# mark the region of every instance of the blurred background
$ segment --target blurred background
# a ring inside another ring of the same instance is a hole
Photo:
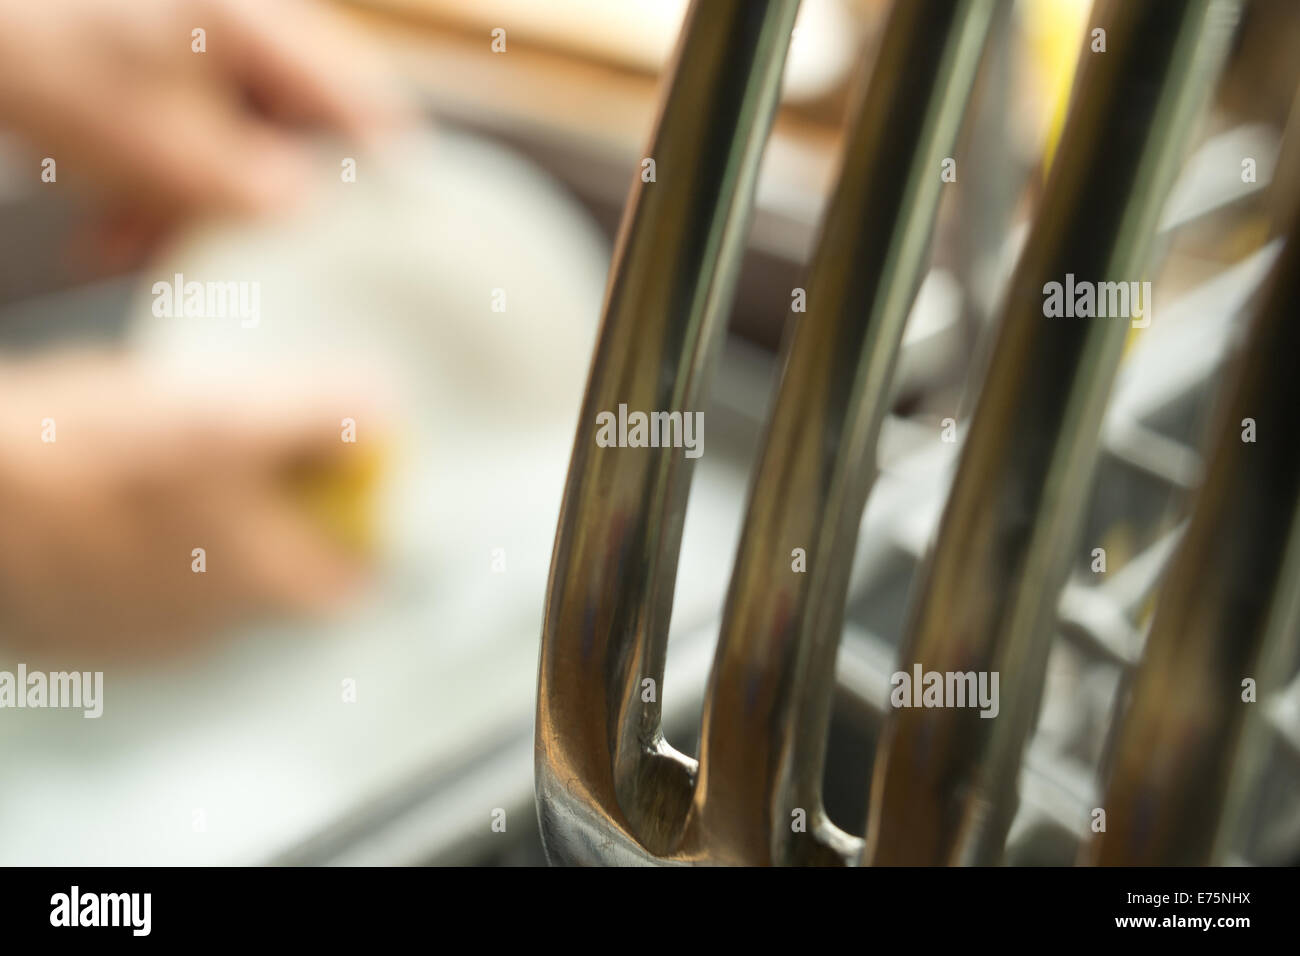
[[[90,722],[79,711],[13,710],[0,714],[0,864],[441,863],[542,864],[532,799],[532,731],[539,632],[551,547],[615,231],[654,119],[658,84],[687,6],[684,0],[365,0],[331,7],[397,78],[417,117],[392,145],[373,152],[327,136],[310,139],[309,194],[291,209],[258,218],[186,216],[136,243],[104,243],[103,206],[40,180],[22,130],[0,130],[0,457],[28,461],[47,413],[59,421],[60,476],[33,509],[23,497],[42,465],[0,483],[0,665],[105,671],[104,717]],[[1291,0],[1255,0],[1162,221],[1152,327],[1134,331],[1107,418],[1104,454],[1076,571],[1064,592],[1042,713],[1022,770],[1022,805],[1008,844],[1008,863],[1069,864],[1087,827],[1115,703],[1139,655],[1152,595],[1199,477],[1201,425],[1235,326],[1277,252],[1270,210],[1284,198],[1272,183],[1300,74],[1300,13]],[[942,419],[962,419],[966,375],[1037,204],[1089,19],[1089,0],[1018,0],[998,22],[963,132],[961,179],[945,190],[929,271],[909,321],[896,392],[855,562],[826,781],[827,812],[843,829],[860,832],[876,734],[883,716],[912,573],[933,532],[959,445],[934,441]],[[777,372],[776,351],[836,166],[848,91],[870,56],[889,4],[880,0],[804,0],[793,41],[782,108],[766,152],[728,341],[707,410],[710,443],[696,470],[683,544],[664,697],[668,738],[690,753],[755,452]],[[305,390],[303,454],[266,465],[281,496],[246,498],[237,541],[275,588],[224,573],[222,549],[195,538],[201,512],[241,481],[186,442],[194,422],[274,432]],[[1300,678],[1286,674],[1287,692],[1254,732],[1268,759],[1232,862],[1300,862]],[[153,284],[185,278],[260,283],[259,323],[156,315]],[[90,480],[150,451],[194,469],[133,490],[149,504],[132,512],[81,503],[117,499]],[[150,541],[174,542],[163,570],[151,553],[120,550],[173,497]],[[337,449],[341,421],[356,421],[356,446]],[[1091,547],[1107,548],[1107,575],[1090,573]],[[193,547],[206,547],[210,572],[191,572]],[[1256,159],[1254,182],[1243,182],[1241,156]],[[356,158],[355,183],[339,176],[346,157]],[[179,408],[165,431],[152,415]]]

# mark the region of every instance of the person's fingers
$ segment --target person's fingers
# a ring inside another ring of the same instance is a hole
[[[240,503],[238,515],[241,526],[232,537],[230,559],[238,562],[239,589],[265,610],[303,614],[318,614],[333,608],[357,590],[366,577],[362,564],[333,545],[286,496],[271,489],[250,489],[250,494]]]
[[[177,406],[184,419],[172,422],[168,430],[185,436],[185,456],[195,468],[251,472],[279,471],[283,466],[315,461],[324,464],[376,443],[383,443],[392,428],[392,400],[376,373],[338,368],[318,368],[313,373],[305,369],[284,368],[265,375],[194,377],[183,383],[155,383],[162,394],[181,392],[184,396]]]
[[[9,631],[86,649],[181,643],[188,636],[265,613],[324,613],[365,582],[363,550],[353,550],[322,508],[348,508],[330,498],[335,485],[304,487],[287,479],[286,465],[307,454],[318,467],[324,455],[359,455],[363,465],[368,443],[382,434],[374,393],[360,373],[319,369],[315,382],[305,371],[284,370],[276,379],[181,376],[135,360],[102,354],[66,354],[25,365],[0,367],[0,433],[13,453],[0,459],[0,616]],[[42,444],[29,430],[46,416],[58,420],[58,444]],[[191,567],[195,548],[204,548],[205,574]],[[343,495],[358,490],[343,481]]]
[[[332,12],[322,6],[286,0],[196,0],[182,5],[159,0],[120,5],[94,0],[81,16],[54,14],[52,5],[13,4],[23,30],[31,42],[0,44],[0,113],[44,156],[57,157],[59,182],[99,186],[120,201],[177,219],[204,212],[255,214],[278,209],[298,198],[312,177],[312,164],[296,127],[310,123],[375,143],[375,134],[408,119],[412,113],[382,67]],[[114,233],[104,251],[117,261],[129,261],[141,248],[137,233]],[[202,53],[190,51],[187,32],[191,23],[203,23],[207,47]]]
[[[409,120],[413,111],[366,48],[347,33],[329,10],[319,6],[290,1],[275,7],[251,0],[235,0],[217,5],[219,35],[225,35],[225,43],[215,49],[258,105],[276,119],[323,126],[366,141]]]
[[[122,113],[111,104],[128,97],[125,91],[104,91],[72,105],[37,134],[43,148],[60,157],[60,178],[73,182],[95,181],[113,191],[117,200],[145,209],[150,216],[183,216],[196,211],[262,213],[294,202],[312,177],[312,165],[304,146],[294,138],[227,100],[219,91],[198,83],[181,83],[172,88],[143,91],[133,97],[138,107]]]
[[[152,183],[154,207],[175,203],[187,211],[199,210],[241,213],[261,213],[294,204],[312,178],[312,160],[301,142],[218,97],[201,94],[196,90],[193,95],[159,103],[151,121],[133,123],[123,129],[119,140],[123,165]]]
[[[239,375],[223,371],[155,366],[117,353],[72,353],[0,370],[8,385],[0,412],[0,428],[17,428],[19,420],[54,418],[59,431],[58,457],[68,457],[68,473],[75,477],[74,458],[94,462],[101,481],[114,481],[127,493],[149,497],[170,486],[246,479],[276,484],[311,471],[347,465],[348,458],[362,455],[361,466],[372,460],[375,447],[386,448],[397,427],[392,410],[398,406],[380,371],[359,363],[354,367],[288,365]],[[12,459],[50,458],[49,447],[33,441],[16,447]]]

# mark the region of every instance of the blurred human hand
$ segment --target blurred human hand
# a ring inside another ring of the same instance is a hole
[[[140,244],[159,235],[171,222],[201,212],[246,214],[271,211],[293,202],[311,176],[301,130],[318,129],[373,143],[406,121],[408,110],[390,79],[365,46],[324,4],[295,0],[0,0],[0,126],[12,126],[40,155],[55,158],[60,183],[93,184],[114,209],[107,219],[113,240]],[[205,53],[192,50],[194,29],[205,30]]]
[[[160,649],[217,627],[271,612],[323,613],[354,590],[365,574],[360,558],[337,544],[294,496],[285,476],[306,467],[329,468],[365,451],[365,446],[341,442],[340,421],[347,416],[365,423],[364,435],[379,436],[383,408],[360,381],[350,387],[331,375],[329,391],[288,374],[275,383],[178,381],[126,358],[78,355],[0,367],[0,632],[7,645],[100,654]],[[204,548],[206,571],[194,571],[194,548]]]

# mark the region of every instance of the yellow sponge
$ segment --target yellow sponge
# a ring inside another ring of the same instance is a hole
[[[372,554],[377,546],[378,528],[378,491],[382,476],[387,470],[387,455],[383,447],[354,445],[328,463],[316,460],[296,464],[287,471],[286,481],[289,491],[330,539],[349,552],[361,556]]]

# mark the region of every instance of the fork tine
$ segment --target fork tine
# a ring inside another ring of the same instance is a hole
[[[1215,425],[1207,474],[1170,573],[1160,592],[1160,602],[1134,683],[1130,703],[1117,732],[1110,783],[1105,796],[1106,827],[1085,854],[1101,865],[1207,865],[1216,851],[1216,834],[1228,835],[1220,823],[1234,775],[1234,759],[1249,705],[1242,701],[1242,678],[1257,677],[1261,688],[1284,680],[1285,668],[1274,672],[1265,665],[1292,652],[1300,627],[1296,582],[1300,572],[1300,433],[1294,417],[1300,406],[1300,378],[1282,357],[1300,353],[1300,230],[1294,224],[1272,272],[1272,283],[1254,319]],[[1259,440],[1246,444],[1241,434],[1245,418],[1255,420]]]
[[[995,0],[913,0],[895,4],[857,108],[837,185],[828,203],[806,285],[807,308],[786,348],[785,369],[755,475],[704,711],[699,772],[689,842],[707,847],[710,860],[740,863],[843,862],[857,855],[858,841],[833,829],[822,814],[820,782],[847,581],[865,498],[875,473],[875,442],[886,408],[900,338],[922,272],[941,188],[941,162],[950,156],[995,7]],[[792,572],[792,549],[802,547],[807,553],[807,573]],[[792,812],[806,810],[808,840],[792,830]]]
[[[536,778],[543,838],[553,861],[637,860],[671,851],[689,804],[695,766],[662,741],[659,696],[690,468],[681,448],[597,448],[596,417],[625,403],[629,410],[690,412],[699,409],[730,304],[762,148],[777,105],[781,76],[798,0],[696,0],[687,16],[649,154],[655,165],[655,182],[635,181],[615,252],[600,331],[577,432],[553,556],[541,651],[536,737]]]
[[[1101,417],[1129,323],[1115,318],[1050,318],[1044,315],[1044,286],[1071,273],[1092,282],[1138,279],[1156,222],[1189,131],[1230,38],[1235,7],[1209,0],[1172,5],[1154,0],[1121,0],[1104,4],[1097,19],[1106,32],[1106,53],[1093,56],[1085,45],[1080,87],[1057,154],[1045,197],[1011,284],[998,335],[935,544],[920,576],[901,656],[902,668],[944,672],[989,671],[1004,676],[998,716],[983,720],[974,709],[896,709],[888,715],[877,752],[863,861],[875,864],[993,863],[999,860],[1015,803],[1020,756],[1039,701],[1059,590],[1071,560],[1095,460]]]

